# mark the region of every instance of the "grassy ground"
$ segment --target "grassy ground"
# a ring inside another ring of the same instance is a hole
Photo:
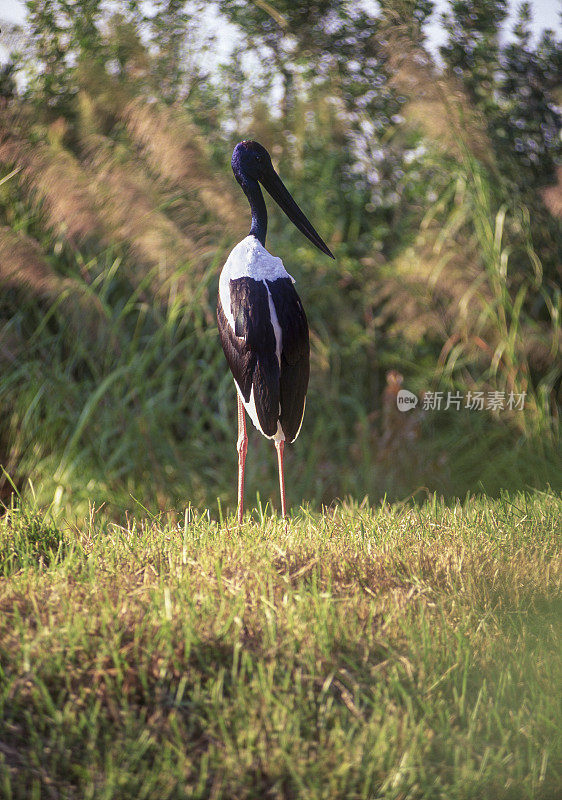
[[[558,798],[562,781],[562,596],[561,499],[551,493],[504,495],[499,500],[475,499],[447,507],[434,501],[421,506],[339,507],[319,515],[302,510],[294,514],[286,531],[278,519],[258,515],[238,530],[231,518],[220,524],[192,511],[180,519],[132,520],[122,528],[94,512],[80,526],[61,526],[32,510],[16,509],[0,518],[0,796],[7,798],[394,798]]]

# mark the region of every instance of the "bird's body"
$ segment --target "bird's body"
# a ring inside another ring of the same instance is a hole
[[[254,235],[249,235],[236,246],[229,256],[220,276],[217,317],[222,346],[233,375],[239,396],[255,427],[265,436],[276,441],[294,441],[300,429],[303,417],[309,374],[309,340],[307,320],[302,304],[293,286],[294,280],[285,269],[282,260],[271,255]]]
[[[266,437],[274,440],[277,451],[283,516],[285,516],[285,496],[283,462],[284,443],[295,441],[302,423],[309,377],[309,334],[305,312],[294,287],[294,280],[286,270],[281,259],[266,251],[267,211],[259,183],[263,185],[292,221],[320,250],[333,258],[331,252],[292,198],[274,169],[267,151],[256,142],[246,141],[238,144],[234,150],[232,161],[233,172],[249,200],[252,216],[251,232],[231,251],[220,275],[217,308],[217,319],[221,343],[236,385],[238,397],[238,452],[239,456],[238,519],[242,521],[244,472],[247,443],[245,416],[246,411],[256,428]]]

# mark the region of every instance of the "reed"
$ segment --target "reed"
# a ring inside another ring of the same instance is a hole
[[[184,111],[158,103],[149,103],[140,97],[128,104],[123,113],[123,117],[129,136],[145,155],[152,170],[164,180],[188,192],[194,192],[200,199],[206,210],[223,223],[235,234],[242,231],[241,222],[244,206],[236,197],[234,187],[210,169],[209,159],[201,135]]]
[[[57,144],[50,144],[46,136],[38,138],[34,135],[30,113],[25,107],[19,106],[15,110],[3,112],[0,118],[0,163],[18,168],[18,180],[22,182],[25,193],[40,207],[45,219],[46,225],[75,244],[91,237],[95,238],[101,235],[102,226],[91,195],[88,180],[76,158],[67,150]]]
[[[203,225],[198,231],[199,241],[192,240],[176,226],[160,208],[162,197],[148,176],[140,169],[128,152],[124,152],[103,137],[98,136],[89,141],[87,155],[84,164],[84,171],[90,178],[90,189],[100,216],[104,221],[110,240],[121,243],[130,249],[135,266],[134,270],[140,277],[152,270],[153,277],[165,282],[170,273],[177,275],[179,265],[201,261],[208,246]]]

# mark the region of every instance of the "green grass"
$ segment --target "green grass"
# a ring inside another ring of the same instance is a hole
[[[562,784],[562,597],[561,498],[553,494],[534,492],[471,499],[447,506],[434,499],[422,505],[338,506],[318,514],[301,509],[292,516],[287,529],[266,510],[238,529],[231,516],[218,523],[205,512],[113,523],[94,510],[81,524],[66,526],[31,508],[13,508],[0,519],[0,790],[4,798],[394,798],[557,798]]]

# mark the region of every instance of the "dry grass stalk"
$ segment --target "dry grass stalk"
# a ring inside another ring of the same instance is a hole
[[[470,329],[472,317],[478,315],[480,304],[475,302],[461,303],[482,272],[474,245],[465,241],[461,249],[457,241],[448,242],[448,246],[437,253],[436,241],[441,229],[435,225],[420,233],[413,247],[408,249],[392,262],[392,272],[387,275],[378,292],[378,299],[381,304],[379,323],[384,324],[389,334],[404,337],[413,344],[427,337],[445,341],[453,331]],[[479,297],[489,289],[483,284],[479,289]]]
[[[40,205],[48,226],[73,243],[95,236],[103,245],[115,241],[130,247],[135,259],[143,265],[161,271],[157,283],[160,288],[180,266],[201,260],[208,243],[201,240],[201,228],[198,227],[199,241],[193,240],[157,208],[164,198],[147,176],[133,164],[127,153],[120,153],[102,136],[90,137],[85,143],[86,160],[81,164],[62,144],[63,128],[55,123],[45,132],[49,141],[30,142],[31,120],[24,108],[4,116],[0,122],[0,162],[16,166],[24,189]],[[38,270],[34,273],[36,289],[40,283]]]
[[[562,166],[559,166],[556,171],[557,183],[542,190],[542,197],[545,204],[552,215],[559,218],[562,218]]]
[[[402,111],[407,120],[420,127],[431,141],[459,159],[463,157],[465,148],[484,163],[491,163],[492,152],[484,120],[471,104],[459,82],[451,76],[438,72],[432,59],[422,47],[415,44],[399,25],[391,27],[386,33],[385,48],[388,69],[392,77],[390,83],[396,90],[409,98]]]
[[[37,242],[21,233],[17,233],[7,226],[0,226],[0,289],[18,289],[33,297],[52,303],[60,303],[61,312],[72,329],[84,332],[92,339],[102,335],[105,321],[101,308],[95,297],[86,293],[84,285],[77,280],[62,277],[55,272],[45,259]],[[0,335],[0,360],[13,361],[17,358],[22,342],[8,331]]]
[[[158,209],[158,199],[145,176],[129,162],[120,163],[111,149],[103,144],[92,152],[85,167],[92,179],[91,190],[109,236],[130,246],[135,257],[143,264],[163,269],[164,280],[179,266],[188,262],[201,260],[203,253],[203,243],[197,243],[181,232],[172,220]]]
[[[212,173],[203,143],[198,132],[188,118],[178,110],[147,102],[141,99],[135,99],[126,107],[123,116],[128,132],[135,144],[140,147],[153,170],[165,180],[189,192],[196,192],[207,210],[224,223],[236,234],[244,229],[241,220],[245,219],[240,210],[241,206],[231,186]]]
[[[15,232],[7,226],[1,226],[0,231],[0,284],[5,288],[23,288],[38,296],[55,297],[71,282],[64,279],[55,273],[45,260],[37,243],[29,237]]]
[[[40,202],[49,226],[69,239],[76,242],[92,236],[99,236],[101,227],[90,193],[87,179],[77,161],[71,153],[59,146],[46,144],[42,142],[32,143],[29,138],[30,122],[21,110],[16,113],[4,114],[0,120],[0,162],[15,165],[20,168],[20,175],[28,192]]]

